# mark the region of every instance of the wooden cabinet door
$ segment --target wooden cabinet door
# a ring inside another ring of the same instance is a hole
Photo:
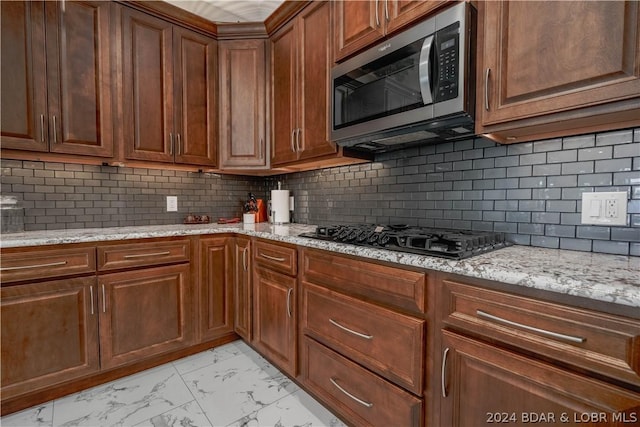
[[[217,94],[217,42],[213,39],[174,25],[173,33],[174,43],[175,102],[174,111],[174,142],[175,162],[196,165],[215,166],[217,158],[217,131],[218,127]]]
[[[2,148],[105,157],[113,156],[113,135],[111,65],[111,4],[107,2],[68,1],[63,4],[56,2],[2,2]]]
[[[299,48],[298,73],[297,103],[300,116],[298,125],[300,129],[299,142],[299,157],[303,159],[312,158],[337,152],[337,146],[329,140],[330,90],[331,41],[330,36],[330,5],[326,2],[316,2],[302,11],[298,19]]]
[[[478,89],[478,99],[482,101],[482,125],[489,125],[592,106],[637,97],[640,92],[640,15],[638,2],[563,2],[528,1],[524,2],[485,2],[484,52],[480,60],[482,76]]]
[[[112,100],[110,35],[111,27],[111,3],[99,1],[67,1],[63,3],[57,2],[45,2],[47,43],[47,54],[49,147],[51,152],[108,157],[113,156],[113,139]]]
[[[270,39],[272,58],[272,98],[271,105],[272,119],[271,164],[274,166],[296,160],[298,155],[296,149],[298,102],[296,95],[296,80],[297,60],[296,56],[297,40],[294,21],[278,32]]]
[[[252,313],[251,304],[252,300],[251,277],[252,266],[251,255],[251,239],[242,237],[236,237],[234,244],[234,257],[233,261],[234,267],[234,327],[235,332],[247,341],[251,341],[252,335]]]
[[[165,21],[120,5],[122,28],[122,74],[123,108],[122,113],[123,143],[125,147],[125,158],[130,159],[160,162],[173,162],[173,104],[173,72],[172,25]]]
[[[199,293],[199,341],[202,342],[211,340],[233,332],[233,257],[232,246],[233,238],[224,237],[200,238],[200,270]]]
[[[540,416],[544,416],[546,425],[587,425],[610,426],[625,425],[623,419],[630,420],[636,417],[640,394],[580,375],[513,353],[443,330],[444,357],[441,387],[441,418],[438,424],[456,427],[472,427],[502,423],[513,425],[525,425],[541,423]],[[593,422],[589,414],[596,414],[597,420],[605,422]],[[566,413],[567,420],[560,418]],[[539,417],[532,422],[531,416]]]
[[[220,168],[267,167],[266,145],[265,90],[266,77],[265,40],[233,40],[231,41],[221,41],[219,45],[220,71]]]
[[[370,0],[366,1],[348,0],[330,1],[333,12],[334,62],[337,62],[377,41],[384,36],[385,32],[384,22],[385,18],[384,13],[384,1],[380,1]]]
[[[7,399],[51,385],[90,374],[99,371],[98,328],[98,315],[93,296],[97,297],[96,281],[95,277],[77,278],[13,286],[7,286],[0,289],[1,320],[2,398]]]
[[[253,329],[254,333],[253,342],[256,347],[280,369],[292,376],[297,376],[297,338],[295,293],[296,279],[258,266],[254,269],[253,284],[253,308],[254,322]]]
[[[386,31],[387,35],[414,21],[417,20],[433,11],[440,6],[447,2],[447,0],[387,0],[385,7]]]
[[[47,137],[48,129],[47,124],[46,71],[44,5],[41,1],[0,1],[1,37],[0,64],[1,68],[1,116],[0,120],[1,142],[2,149],[12,149],[36,151],[48,151]]]
[[[101,300],[99,304],[100,318],[100,342],[101,364],[103,368],[109,368],[140,360],[152,356],[187,347],[193,342],[192,293],[188,264],[176,265],[110,274],[99,277],[100,292]]]

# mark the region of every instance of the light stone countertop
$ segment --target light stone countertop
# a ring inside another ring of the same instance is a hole
[[[74,243],[81,243],[131,239],[225,233],[238,233],[351,255],[494,281],[575,296],[632,307],[640,307],[640,257],[623,256],[521,246],[516,245],[462,260],[453,260],[357,246],[298,237],[300,233],[314,231],[316,226],[296,224],[278,226],[265,223],[251,225],[236,224],[222,225],[215,224],[197,225],[169,225],[42,231],[5,234],[0,237],[0,248],[5,248]]]

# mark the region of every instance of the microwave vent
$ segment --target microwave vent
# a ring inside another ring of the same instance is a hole
[[[402,144],[424,140],[431,139],[438,137],[438,135],[432,132],[426,131],[423,130],[411,133],[398,135],[385,138],[376,139],[371,142],[387,146]]]

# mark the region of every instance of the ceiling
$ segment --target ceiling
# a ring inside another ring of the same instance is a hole
[[[284,0],[176,0],[164,0],[171,4],[193,13],[206,19],[215,22],[263,22]]]

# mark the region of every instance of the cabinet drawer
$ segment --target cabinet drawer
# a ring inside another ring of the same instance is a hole
[[[295,248],[269,243],[262,241],[256,241],[254,247],[254,259],[257,264],[263,265],[271,269],[279,271],[293,276],[297,274],[297,252]]]
[[[640,386],[640,321],[532,299],[479,288],[445,279],[442,284],[443,290],[444,324],[459,328],[467,332],[480,335],[557,360],[563,364],[575,366]]]
[[[95,273],[96,267],[96,259],[95,248],[91,247],[85,248],[70,248],[62,246],[56,249],[42,250],[34,250],[28,249],[12,251],[2,251],[2,266],[0,270],[0,279],[2,283],[6,283],[74,275]]]
[[[305,337],[304,341],[303,362],[303,381],[310,391],[326,402],[353,425],[399,426],[422,426],[422,400],[418,398],[310,339]]]
[[[424,321],[371,304],[319,287],[304,283],[303,294],[303,332],[322,343],[414,393],[420,395],[423,389],[424,333]]]
[[[385,304],[401,308],[416,313],[424,313],[426,309],[426,297],[425,292],[426,274],[348,258],[321,251],[304,249],[302,253],[303,261],[301,267],[303,271],[303,280],[322,285]]]
[[[188,262],[190,258],[190,240],[161,241],[127,244],[121,244],[98,247],[98,271],[107,271],[125,268],[129,268],[173,263]]]

